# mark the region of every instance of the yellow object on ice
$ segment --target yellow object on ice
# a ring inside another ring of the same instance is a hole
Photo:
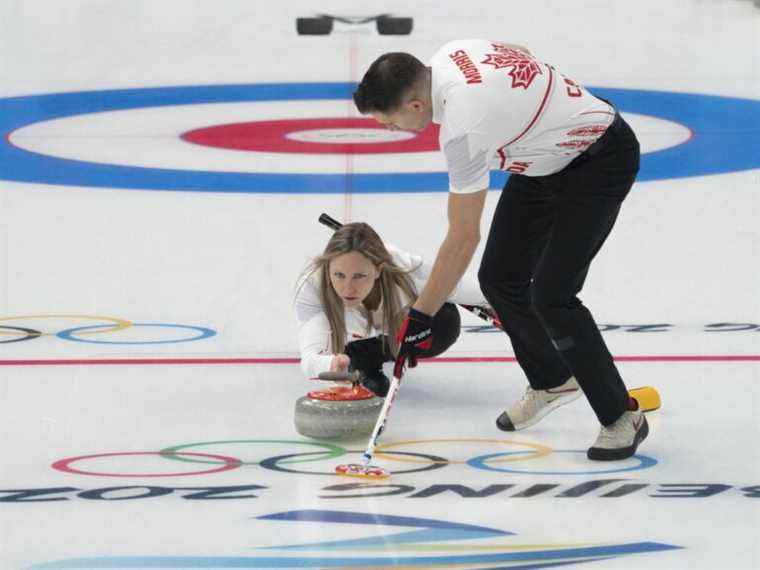
[[[641,410],[645,412],[656,410],[661,407],[661,400],[659,392],[653,387],[649,386],[645,386],[629,390],[629,395],[637,401]]]

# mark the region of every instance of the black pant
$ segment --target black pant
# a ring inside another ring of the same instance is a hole
[[[590,264],[611,231],[623,200],[632,186],[639,167],[639,145],[634,133],[618,114],[603,136],[559,173],[537,177],[512,174],[504,188],[495,212],[479,273],[481,289],[499,317],[510,339],[517,359],[534,390],[557,387],[574,374],[602,425],[610,425],[626,410],[628,399],[627,390],[590,312],[577,297],[585,281]]]

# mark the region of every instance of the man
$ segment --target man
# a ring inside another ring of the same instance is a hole
[[[429,279],[401,329],[395,373],[400,377],[406,364],[416,365],[416,355],[432,342],[431,320],[468,266],[480,240],[479,228],[492,164],[512,173],[502,192],[492,223],[479,272],[480,286],[510,338],[516,356],[530,383],[524,397],[498,417],[497,426],[504,431],[520,430],[536,423],[552,410],[579,397],[582,389],[602,425],[600,433],[587,455],[593,460],[615,460],[630,457],[649,432],[646,419],[630,397],[591,314],[578,298],[591,263],[614,225],[621,203],[632,186],[639,166],[639,145],[631,129],[609,103],[598,98],[548,64],[539,62],[524,47],[483,40],[451,41],[436,52],[428,67],[408,53],[387,53],[373,62],[353,96],[358,109],[391,129],[422,131],[432,122],[440,124],[440,144],[449,169],[448,229]]]

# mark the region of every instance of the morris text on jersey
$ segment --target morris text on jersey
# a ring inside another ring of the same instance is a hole
[[[448,56],[454,61],[454,62],[465,76],[467,85],[468,84],[482,83],[482,76],[473,62],[464,50],[458,50]]]

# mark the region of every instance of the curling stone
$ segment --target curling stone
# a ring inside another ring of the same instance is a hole
[[[351,386],[343,386],[311,392],[297,400],[295,407],[295,429],[303,436],[318,439],[346,439],[358,437],[369,436],[373,430],[384,400],[357,383]]]

